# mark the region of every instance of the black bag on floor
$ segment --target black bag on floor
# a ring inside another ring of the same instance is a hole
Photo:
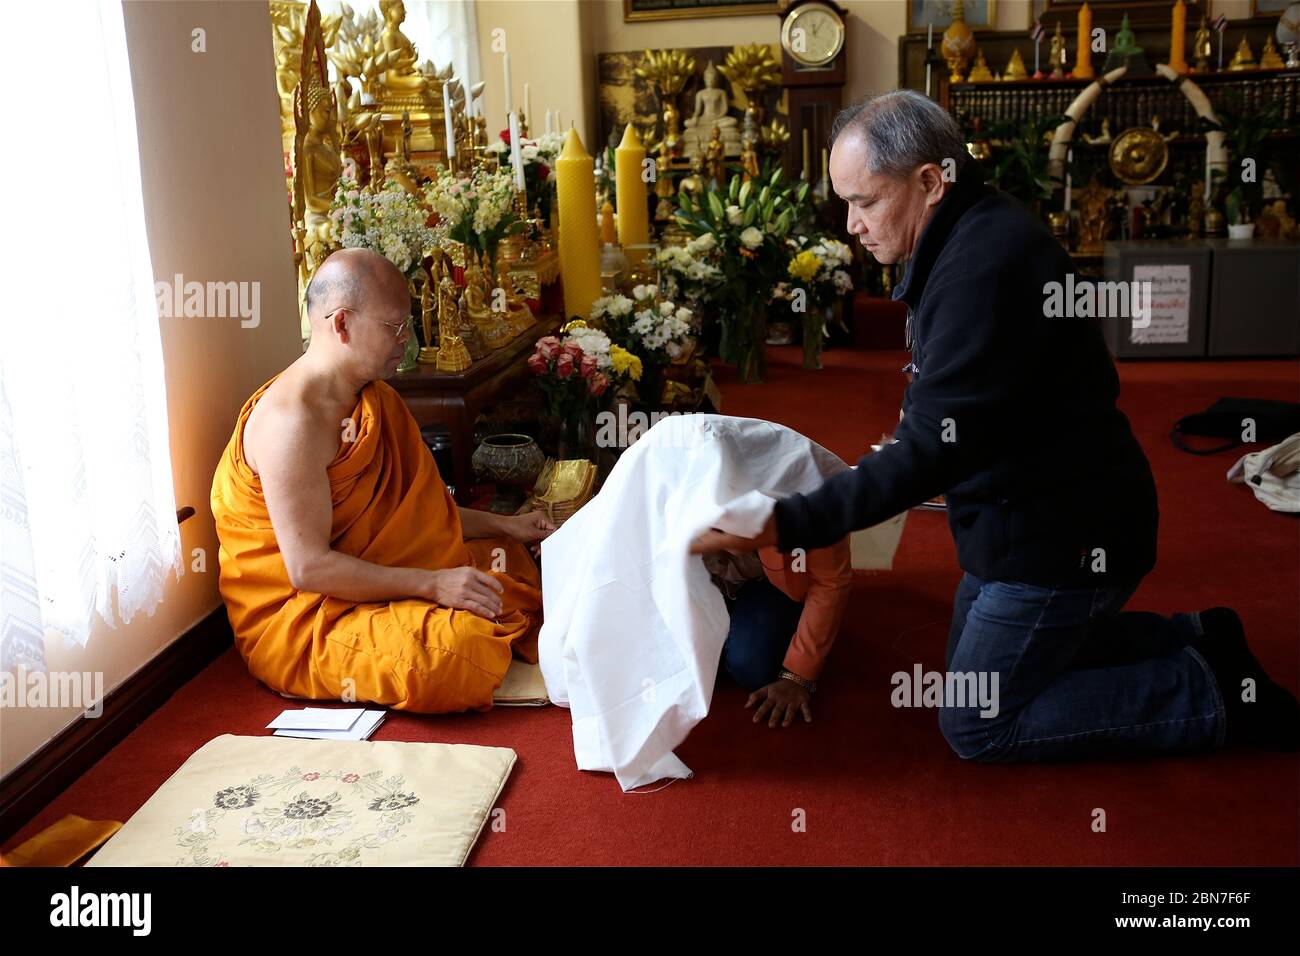
[[[1183,417],[1176,422],[1170,436],[1174,445],[1183,451],[1199,455],[1212,454],[1244,445],[1242,438],[1245,419],[1253,420],[1255,427],[1254,442],[1272,444],[1300,431],[1300,404],[1276,400],[1226,397],[1219,399],[1205,411]],[[1199,449],[1188,446],[1184,439],[1190,435],[1227,439],[1226,443]]]

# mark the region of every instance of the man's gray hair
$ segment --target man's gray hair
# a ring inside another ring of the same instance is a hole
[[[951,158],[959,169],[964,163],[968,154],[959,126],[948,112],[932,100],[917,91],[903,89],[864,98],[839,112],[833,121],[830,135],[831,145],[845,130],[854,130],[862,136],[867,146],[867,170],[872,173],[882,173],[895,177],[904,177],[920,166],[929,163],[943,166],[945,160]]]

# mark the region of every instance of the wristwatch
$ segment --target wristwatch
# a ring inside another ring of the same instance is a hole
[[[809,680],[782,668],[778,678],[791,681],[803,687],[811,693],[815,693],[817,689],[817,685],[815,681]]]

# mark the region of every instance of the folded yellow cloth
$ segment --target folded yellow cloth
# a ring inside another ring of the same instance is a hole
[[[68,815],[28,840],[8,854],[4,860],[5,865],[20,867],[69,867],[102,844],[124,825],[119,821],[92,821],[73,815]]]

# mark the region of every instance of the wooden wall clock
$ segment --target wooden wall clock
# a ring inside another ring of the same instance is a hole
[[[782,83],[786,92],[791,136],[785,151],[784,164],[788,176],[802,175],[804,131],[808,132],[809,152],[808,179],[815,183],[821,176],[821,149],[829,147],[829,133],[834,116],[843,106],[843,88],[846,81],[847,11],[831,0],[785,0],[777,15],[781,17]]]

